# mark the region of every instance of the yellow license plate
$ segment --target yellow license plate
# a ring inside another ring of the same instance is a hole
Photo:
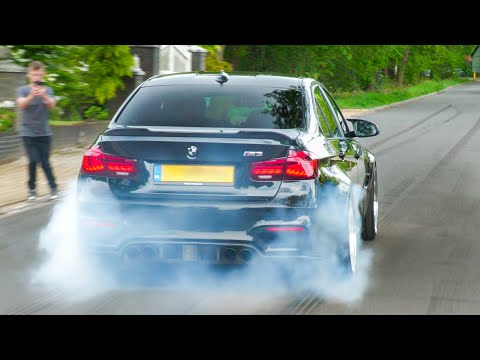
[[[154,166],[154,181],[161,183],[176,183],[199,185],[204,184],[227,185],[233,185],[234,179],[234,166],[215,166],[193,165],[162,165],[158,164]]]

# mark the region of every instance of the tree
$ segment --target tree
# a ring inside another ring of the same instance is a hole
[[[463,68],[465,56],[473,50],[473,45],[303,45],[226,45],[224,52],[225,60],[231,62],[235,70],[266,72],[278,72],[300,76],[308,76],[318,79],[331,90],[335,92],[362,90],[380,90],[383,86],[413,84],[422,80],[422,72],[430,68],[437,77],[442,78],[452,76],[450,69],[455,68]]]
[[[208,51],[206,62],[206,71],[218,71],[222,70],[226,71],[230,71],[233,69],[232,64],[223,60],[223,53],[226,45],[199,45]]]
[[[16,45],[11,47],[13,60],[19,64],[26,65],[33,60],[42,61],[46,66],[47,77],[46,75],[47,84],[52,87],[59,99],[58,106],[65,111],[64,118],[77,117],[91,106],[104,104],[106,100],[114,97],[117,89],[125,87],[121,77],[132,76],[131,71],[134,61],[128,46],[117,45],[111,46],[35,45]]]
[[[403,83],[403,79],[408,57],[410,51],[410,47],[408,46],[406,46],[404,50],[403,55],[398,73],[397,82],[397,87],[401,87]]]
[[[134,60],[131,54],[128,46],[96,46],[85,46],[81,47],[78,55],[86,65],[87,71],[82,72],[81,81],[90,85],[85,90],[85,96],[89,97],[103,105],[107,99],[111,99],[115,96],[117,88],[125,89],[122,79],[125,76],[132,77],[131,69],[134,64]]]

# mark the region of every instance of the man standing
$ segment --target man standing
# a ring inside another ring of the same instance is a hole
[[[43,80],[45,75],[44,66],[41,62],[34,61],[29,64],[27,75],[31,84],[22,86],[17,89],[17,104],[21,109],[21,129],[20,134],[22,137],[28,158],[29,179],[28,184],[29,191],[27,200],[36,200],[36,171],[37,163],[40,163],[48,181],[51,191],[51,200],[58,198],[55,180],[49,161],[50,149],[52,132],[48,123],[49,111],[55,104],[54,94],[52,89],[44,84]]]

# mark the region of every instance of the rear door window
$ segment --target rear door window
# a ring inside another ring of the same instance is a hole
[[[327,100],[330,104],[333,110],[333,112],[336,117],[338,122],[344,133],[348,132],[343,115],[338,107],[336,103],[328,92],[324,88],[324,94],[326,95],[327,99]]]
[[[322,132],[327,138],[331,137],[331,134],[328,126],[326,120],[326,118],[322,109],[320,103],[317,99],[319,98],[322,99],[322,98],[319,86],[316,86],[314,89],[315,105],[317,121],[318,121],[320,128]]]
[[[319,86],[316,86],[314,92],[316,102],[321,114],[323,115],[326,121],[329,131],[330,137],[337,137],[342,136],[338,128],[337,123],[333,114],[330,108],[321,93]]]

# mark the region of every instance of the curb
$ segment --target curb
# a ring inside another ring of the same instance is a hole
[[[444,92],[449,89],[454,87],[471,83],[475,82],[476,81],[473,81],[469,82],[461,83],[453,85],[452,85],[436,92],[427,94],[417,97],[389,104],[376,107],[368,109],[357,109],[360,110],[367,110],[361,115],[367,115],[376,112],[388,109],[408,103],[412,102],[417,101],[423,98],[434,95]]]
[[[57,200],[49,200],[50,195],[49,194],[37,197],[36,201],[29,201],[25,200],[0,206],[0,219],[2,219],[15,214],[21,213],[27,210],[41,208],[48,205],[56,204],[64,198],[64,193],[68,190],[62,190],[57,192],[59,196]]]

